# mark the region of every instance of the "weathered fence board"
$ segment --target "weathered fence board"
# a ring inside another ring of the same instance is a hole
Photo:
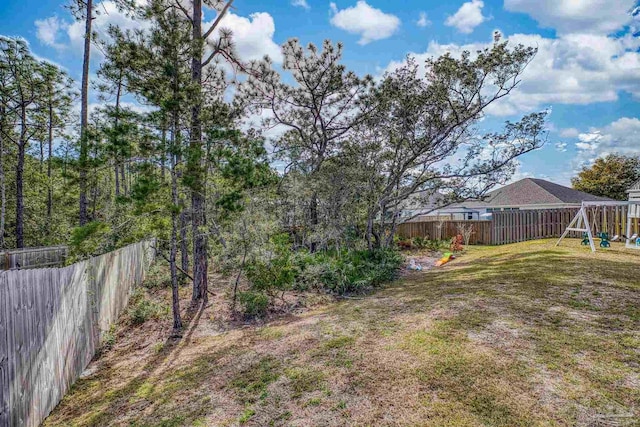
[[[9,324],[10,319],[8,314],[10,310],[8,298],[6,298],[7,292],[7,279],[5,275],[0,275],[0,426],[4,426],[9,425],[11,404],[10,399],[11,393],[9,393],[10,381],[10,375],[9,354],[8,350],[9,346],[8,336]]]
[[[0,252],[0,257],[1,269],[5,270],[31,268],[37,268],[54,267],[63,265],[68,255],[68,246],[53,246],[47,247],[27,248],[7,250]]]
[[[398,225],[397,235],[405,238],[424,237],[432,239],[447,239],[459,234],[458,230],[459,224],[471,224],[473,228],[473,234],[469,244],[492,244],[499,245],[537,239],[560,237],[577,213],[579,208],[569,208],[565,209],[524,210],[493,212],[491,221],[437,221],[409,222]],[[587,213],[593,233],[608,232],[611,238],[616,235],[621,236],[626,233],[627,217],[627,206],[601,206],[587,209]],[[632,233],[640,233],[639,223],[638,219],[634,219],[632,225]],[[580,232],[570,232],[569,237],[582,237]]]
[[[55,268],[5,271],[0,274],[0,427],[17,426],[37,426],[53,409],[90,362],[99,347],[104,334],[126,306],[132,287],[142,282],[154,255],[151,242],[142,242],[63,268]]]
[[[491,244],[491,221],[431,221],[427,222],[408,222],[398,225],[397,234],[405,238],[409,238],[422,237],[430,239],[448,239],[458,234],[458,227],[461,225],[471,225],[473,228],[473,234],[471,235],[470,244]]]

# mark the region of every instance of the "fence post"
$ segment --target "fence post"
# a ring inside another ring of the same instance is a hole
[[[8,292],[6,273],[0,273],[0,427],[10,427],[10,417],[11,399],[10,387],[11,381],[10,377],[9,360],[11,356],[11,350],[9,347],[9,328],[10,304]]]

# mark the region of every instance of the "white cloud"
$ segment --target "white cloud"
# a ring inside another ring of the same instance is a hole
[[[560,152],[566,152],[567,150],[567,143],[561,142],[559,142],[555,144],[555,146],[556,150]]]
[[[574,171],[578,171],[583,166],[591,164],[598,158],[614,153],[625,155],[640,155],[640,119],[627,117],[623,117],[605,126],[599,128],[593,127],[578,135],[579,142],[576,143],[576,147],[579,151],[573,162]]]
[[[306,9],[306,10],[310,10],[310,7],[307,1],[308,0],[292,0],[291,3],[292,5],[296,7],[300,7]]]
[[[575,128],[564,128],[566,129],[562,129],[559,133],[561,137],[566,138],[574,138],[578,137],[579,133],[579,131]]]
[[[253,13],[248,18],[229,13],[222,20],[221,27],[227,28],[233,32],[233,39],[241,59],[246,60],[260,59],[265,55],[269,55],[274,62],[280,63],[282,59],[280,48],[273,40],[275,32],[275,22],[269,13]],[[62,49],[66,47],[71,51],[81,55],[84,41],[84,22],[78,21],[66,23],[55,17],[51,17],[41,21],[36,21],[39,39],[48,45]],[[104,40],[108,39],[108,28],[112,25],[125,30],[149,29],[150,25],[149,21],[137,20],[119,10],[115,2],[111,0],[107,0],[96,6],[100,13],[96,15],[93,25],[94,30],[98,35],[99,39]],[[61,31],[66,31],[67,37],[65,41],[66,45],[58,41]],[[213,18],[209,23],[203,23],[203,28],[207,28],[213,22]],[[94,48],[96,54],[101,55],[100,50]],[[147,0],[137,0],[141,3]]]
[[[534,34],[514,34],[507,38],[511,46],[521,44],[538,48],[538,53],[527,67],[522,76],[520,85],[509,96],[490,106],[488,113],[495,115],[509,115],[538,110],[554,103],[565,104],[584,105],[596,102],[604,102],[617,101],[620,90],[627,92],[640,99],[640,38],[625,36],[618,38],[585,34],[568,34],[553,39]],[[472,53],[490,46],[492,42],[461,45],[431,42],[425,53],[413,54],[420,64],[429,57],[440,56],[448,52],[454,57],[458,57],[466,49]],[[389,71],[398,67],[402,62],[391,62],[385,70]]]
[[[36,31],[36,35],[41,42],[58,50],[67,50],[78,55],[82,55],[84,40],[84,21],[74,21],[70,22],[59,19],[56,15],[42,20],[35,21]],[[92,26],[94,31],[100,40],[108,40],[108,30],[111,25],[119,27],[124,30],[144,29],[149,27],[148,21],[137,20],[123,12],[119,10],[115,2],[111,0],[106,0],[97,5],[95,15]],[[102,53],[93,46],[93,52],[99,55]],[[147,0],[136,0],[139,5]]]
[[[101,14],[96,14],[93,24],[93,29],[101,40],[109,40],[108,30],[111,25],[118,27],[123,30],[128,30],[147,29],[150,25],[148,21],[140,20],[135,19],[120,10],[114,1],[109,0],[101,2],[97,7]],[[67,32],[73,48],[81,53],[81,47],[84,42],[84,21],[75,21],[68,27]]]
[[[416,23],[418,26],[423,28],[428,26],[431,25],[431,21],[428,18],[427,14],[424,12],[420,12],[418,21]]]
[[[579,141],[584,144],[596,144],[602,139],[602,135],[599,130],[595,130],[588,133],[580,133],[578,136]]]
[[[340,11],[335,3],[330,3],[330,8],[333,15],[330,21],[332,25],[353,34],[357,34],[361,36],[358,44],[365,45],[373,41],[384,39],[390,37],[399,29],[401,22],[397,16],[385,13],[368,5],[365,0],[359,0],[355,6],[341,10]]]
[[[65,45],[58,43],[59,32],[66,26],[64,22],[60,20],[56,15],[42,20],[36,20],[35,25],[37,29],[36,34],[37,38],[44,44],[52,47],[58,50],[62,49]]]
[[[629,11],[633,8],[635,0],[504,0],[504,6],[507,11],[527,13],[544,26],[553,28],[562,33],[581,32],[607,34],[621,28],[632,20]]]
[[[226,28],[232,31],[233,35],[233,40],[238,54],[242,60],[257,60],[267,55],[276,63],[281,63],[283,59],[280,46],[274,42],[273,38],[275,33],[275,24],[271,14],[264,12],[250,14],[249,18],[229,13],[221,21],[219,28]],[[213,21],[203,25],[204,29],[209,27]]]
[[[445,22],[445,25],[455,27],[459,32],[467,34],[471,33],[480,24],[488,19],[482,15],[482,9],[485,3],[481,0],[472,0],[472,1],[464,3],[456,13],[448,17]]]
[[[636,118],[623,117],[606,126],[599,128],[591,128],[586,132],[579,134],[578,138],[579,142],[575,144],[580,150],[589,151],[600,156],[616,152],[621,154],[636,155],[640,154],[640,119]]]

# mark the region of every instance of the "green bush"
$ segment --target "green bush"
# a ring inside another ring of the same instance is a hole
[[[94,221],[82,226],[74,228],[69,242],[70,254],[68,261],[70,263],[106,252],[111,248],[105,246],[106,236],[111,230],[108,224],[96,221]]]
[[[141,292],[136,292],[133,297],[129,310],[129,317],[132,324],[137,325],[142,324],[151,319],[160,319],[167,309],[160,304],[150,300],[144,296]]]
[[[444,247],[448,247],[448,243],[446,241],[436,240],[426,240],[423,247],[428,250],[434,252],[435,252],[439,250]]]
[[[310,289],[323,290],[329,293],[341,295],[366,291],[394,279],[403,262],[403,256],[396,250],[346,250],[340,251],[330,250],[313,253],[303,250],[296,253],[292,253],[289,235],[278,235],[271,239],[269,255],[261,259],[255,259],[249,262],[246,269],[246,275],[250,286],[249,291],[239,294],[239,300],[247,316],[256,317],[264,316],[269,306],[278,297],[282,298],[287,291],[294,290],[306,291]]]
[[[424,249],[429,242],[429,238],[423,237],[418,236],[418,237],[413,238],[412,242],[413,246],[419,249]]]
[[[307,259],[296,282],[311,283],[318,283],[329,292],[337,294],[344,294],[360,292],[380,285],[394,279],[403,261],[402,256],[395,250],[382,250],[372,251],[362,250],[337,253],[328,251],[315,254],[311,259]]]
[[[250,291],[245,292],[240,292],[238,295],[238,299],[243,309],[243,313],[248,317],[264,317],[267,313],[269,305],[269,297],[262,293]]]
[[[292,288],[299,270],[294,263],[288,235],[284,234],[274,236],[271,240],[272,246],[269,255],[263,259],[255,259],[249,262],[246,268],[246,272],[247,278],[251,286],[251,290],[264,293],[273,299],[279,294]]]
[[[296,278],[294,289],[301,291],[316,290],[318,291],[324,289],[323,278],[325,271],[325,266],[322,264],[314,264],[312,262],[300,268],[300,271]]]

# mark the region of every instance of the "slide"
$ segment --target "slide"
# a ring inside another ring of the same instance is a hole
[[[452,253],[447,252],[444,255],[441,259],[436,262],[435,266],[439,267],[449,262],[450,260],[455,258]]]

